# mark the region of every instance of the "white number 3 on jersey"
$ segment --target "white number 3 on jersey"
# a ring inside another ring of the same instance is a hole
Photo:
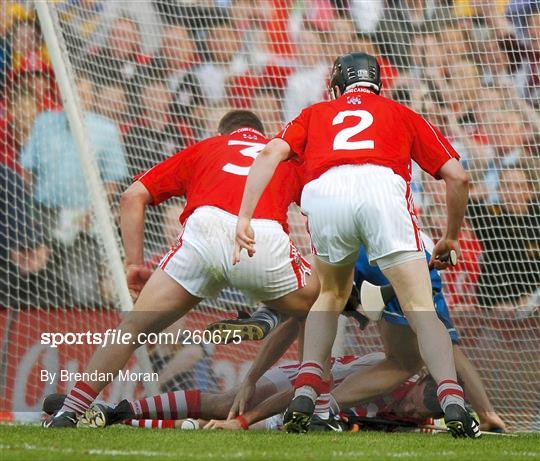
[[[359,122],[355,125],[351,127],[342,129],[334,138],[333,147],[334,150],[351,150],[374,149],[374,140],[348,141],[354,136],[360,133],[372,125],[374,120],[372,114],[365,110],[340,111],[334,118],[332,124],[337,125],[342,124],[347,117],[354,117],[359,118]]]
[[[244,156],[249,157],[255,159],[265,146],[266,144],[262,143],[258,143],[238,140],[229,140],[228,145],[230,146],[237,145],[244,146],[248,146],[247,148],[241,149],[239,153]],[[228,163],[223,167],[223,171],[233,174],[243,176],[248,176],[251,166],[241,166],[230,163]]]

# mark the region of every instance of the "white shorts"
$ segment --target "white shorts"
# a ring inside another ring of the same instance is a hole
[[[376,365],[385,359],[385,354],[381,352],[376,352],[360,356],[352,355],[348,355],[332,358],[332,366],[331,370],[332,376],[332,386],[333,388],[340,384],[344,379],[359,369]],[[263,377],[270,381],[276,388],[276,393],[283,391],[292,389],[299,372],[300,363],[292,361],[281,362],[278,366],[274,366],[264,373]]]
[[[332,264],[347,264],[356,260],[360,246],[365,245],[370,263],[389,255],[400,252],[422,252],[422,246],[410,190],[407,182],[389,168],[370,164],[364,165],[345,165],[332,168],[305,186],[302,194],[301,205],[303,213],[307,216],[309,229],[315,254],[323,261]],[[418,257],[425,257],[422,253]]]
[[[160,267],[190,293],[201,298],[215,298],[223,288],[230,287],[238,289],[247,297],[249,302],[256,302],[276,299],[305,286],[307,277],[310,272],[310,266],[302,257],[279,223],[271,220],[253,219],[252,224],[256,239],[256,254],[251,258],[243,251],[240,263],[233,267],[232,261],[237,217],[218,208],[206,206],[196,209],[186,222],[184,230],[177,243],[161,260]]]
[[[276,393],[293,389],[294,382],[298,374],[300,363],[292,361],[286,361],[277,366],[272,367],[263,374],[263,377],[270,381],[276,387]]]

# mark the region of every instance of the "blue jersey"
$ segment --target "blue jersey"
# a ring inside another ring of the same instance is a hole
[[[445,324],[453,343],[458,342],[458,336],[456,330],[453,325],[444,296],[442,292],[442,281],[439,272],[435,269],[430,269],[430,275],[433,292],[433,298],[436,312],[441,321]],[[370,266],[365,249],[363,245],[360,249],[358,258],[355,265],[355,283],[359,288],[364,280],[376,285],[386,285],[390,283],[378,266]],[[382,318],[389,323],[408,326],[409,324],[402,311],[397,298],[393,298],[384,309]],[[425,250],[426,257],[429,262],[431,256],[429,252]]]

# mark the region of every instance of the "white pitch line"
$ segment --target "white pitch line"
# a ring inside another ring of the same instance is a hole
[[[11,445],[0,444],[0,450],[5,450],[9,449],[14,450],[42,451],[59,453],[71,455],[76,455],[87,454],[97,456],[120,457],[142,457],[153,458],[157,457],[178,458],[178,453],[142,450],[118,450],[96,449],[86,449],[82,448],[77,450],[70,448],[57,448],[36,446],[31,444]],[[212,459],[230,459],[252,457],[254,453],[242,452],[223,454],[205,454],[205,458]],[[268,453],[262,452],[263,455],[268,456]]]
[[[179,454],[167,452],[142,450],[118,450],[96,449],[82,449],[76,450],[69,448],[57,448],[37,446],[29,444],[15,445],[0,444],[0,450],[5,450],[9,449],[16,450],[43,451],[74,455],[88,454],[96,456],[121,457],[172,458],[177,458]],[[344,456],[353,457],[360,459],[372,459],[383,455],[370,452],[354,451],[344,451],[336,450],[331,453],[332,457],[338,459]],[[207,454],[205,458],[216,459],[231,459],[252,457],[253,453],[249,452],[240,451],[236,453],[230,453],[221,455],[217,454]],[[424,452],[407,451],[407,452],[384,453],[385,457],[400,459],[401,458],[417,458],[426,456]],[[508,457],[524,457],[532,459],[540,458],[539,452],[505,451],[501,453]],[[445,451],[438,454],[442,456],[455,456],[459,453],[451,451]],[[264,451],[257,454],[265,459],[270,454]]]
[[[167,452],[152,451],[144,450],[116,450],[94,449],[87,449],[81,448],[80,450],[76,450],[69,448],[60,448],[44,447],[27,444],[23,444],[21,445],[0,445],[0,450],[11,449],[22,449],[32,451],[45,451],[49,452],[51,451],[66,454],[87,454],[99,456],[122,456],[157,457],[176,457],[176,454]]]

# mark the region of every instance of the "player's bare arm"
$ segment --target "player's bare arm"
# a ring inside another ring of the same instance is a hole
[[[430,262],[430,267],[434,267],[440,270],[448,268],[452,261],[441,261],[441,256],[449,254],[450,251],[454,250],[459,258],[460,254],[458,239],[466,208],[468,199],[469,178],[467,173],[461,165],[456,159],[451,159],[443,165],[439,171],[439,176],[445,181],[446,187],[447,219],[447,228],[443,238],[435,245]]]
[[[280,413],[284,411],[292,396],[293,392],[292,390],[286,390],[279,393],[272,395],[245,414],[244,417],[250,425],[263,420],[273,415]]]
[[[287,159],[290,154],[290,147],[285,141],[278,139],[273,139],[268,143],[255,160],[250,170],[245,188],[240,210],[236,232],[236,237],[235,248],[233,258],[233,263],[236,264],[240,261],[240,253],[242,249],[246,250],[249,256],[253,255],[255,251],[255,242],[253,230],[250,225],[250,221],[260,198],[266,187],[270,181],[279,163]]]
[[[153,270],[144,266],[143,242],[145,211],[146,207],[152,202],[152,197],[146,188],[140,181],[136,181],[122,194],[120,202],[120,224],[124,249],[126,257],[125,261],[128,283],[128,287],[133,298],[137,298],[144,285],[151,275]]]
[[[471,361],[466,356],[458,345],[454,343],[453,347],[454,357],[457,373],[464,385],[464,389],[466,397],[477,414],[480,420],[480,429],[484,431],[489,431],[494,429],[506,431],[506,425],[496,412],[491,402],[488,397],[477,369]]]
[[[247,429],[251,426],[272,416],[280,413],[284,411],[293,394],[293,389],[280,392],[270,396],[266,399],[247,411],[239,417],[225,421],[215,420],[211,420],[203,429],[213,429],[234,430]]]
[[[253,395],[257,381],[263,376],[263,374],[279,360],[298,336],[300,321],[294,318],[289,318],[270,333],[259,349],[255,358],[247,374],[238,391],[229,413],[228,419],[234,418],[238,415],[243,414],[250,399]]]

